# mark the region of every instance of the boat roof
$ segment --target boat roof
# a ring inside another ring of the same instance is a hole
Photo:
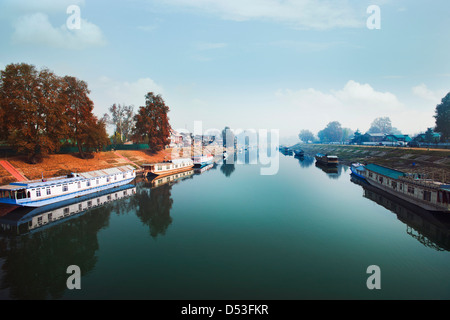
[[[0,190],[4,190],[13,191],[22,189],[27,188],[34,188],[45,187],[57,184],[61,184],[74,182],[86,179],[90,179],[105,176],[122,173],[134,170],[134,167],[130,165],[125,165],[127,166],[115,167],[101,170],[97,170],[88,172],[80,173],[76,173],[76,176],[69,178],[65,176],[47,179],[43,181],[42,179],[37,180],[18,182],[13,182],[8,185],[0,186]]]
[[[169,161],[165,162],[153,163],[148,164],[144,164],[141,166],[146,167],[160,165],[165,165],[171,163],[178,164],[188,162],[192,162],[192,159],[190,158],[180,158],[178,159],[173,159]]]
[[[399,177],[403,177],[407,175],[403,172],[389,168],[374,164],[369,164],[365,166],[366,170],[367,170],[386,176],[394,179],[398,179]]]

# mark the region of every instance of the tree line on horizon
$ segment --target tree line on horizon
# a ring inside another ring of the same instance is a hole
[[[147,143],[155,150],[159,150],[168,144],[171,129],[168,116],[169,108],[165,103],[161,96],[150,92],[145,95],[145,106],[140,107],[137,114],[134,114],[132,106],[123,106],[115,104],[109,108],[110,114],[105,114],[101,119],[93,114],[94,104],[89,97],[90,91],[86,82],[71,76],[59,76],[47,68],[38,69],[33,65],[21,63],[7,65],[0,73],[0,140],[11,147],[16,151],[27,156],[27,161],[31,163],[37,163],[43,156],[58,152],[62,146],[76,146],[81,158],[92,157],[92,151],[99,151],[112,142],[118,142],[120,135],[120,143],[130,140],[139,143]],[[116,126],[115,132],[112,137],[108,137],[106,127],[112,124]]]
[[[358,129],[354,131],[348,128],[343,128],[339,121],[332,121],[322,130],[319,131],[316,136],[309,130],[305,129],[301,130],[298,136],[300,140],[306,143],[311,141],[312,142],[330,143],[331,142],[343,142],[352,139],[357,140],[364,135]],[[447,142],[450,138],[450,91],[442,100],[440,104],[436,106],[434,118],[435,118],[436,124],[434,128],[428,128],[424,133],[426,142],[436,142],[434,140],[433,133],[441,133],[441,142]],[[403,135],[397,128],[393,127],[389,117],[379,117],[373,121],[367,133],[373,134],[380,133],[384,134]]]

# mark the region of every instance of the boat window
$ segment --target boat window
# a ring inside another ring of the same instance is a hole
[[[78,204],[80,205],[78,207],[80,212],[82,209],[82,204]]]
[[[41,195],[41,191],[42,190],[38,189],[36,191],[36,197],[40,197]]]
[[[88,201],[87,204],[88,207],[90,208],[92,205],[92,201]]]
[[[409,187],[408,185],[408,190],[407,188],[408,193],[414,194],[414,190],[415,192],[414,187],[410,186]]]
[[[96,179],[96,183],[98,186],[99,183],[99,179]]]
[[[114,175],[114,180],[117,180],[117,175]]]
[[[63,186],[62,192],[63,190],[63,192],[67,192],[68,190],[68,185],[66,184],[64,185]]]
[[[397,182],[393,181],[392,180],[391,185],[393,189],[397,189]]]
[[[106,178],[106,182],[110,182],[110,177],[108,175]]]
[[[52,221],[52,213],[49,213],[48,216],[48,221]]]
[[[48,188],[46,190],[47,195],[51,195],[51,190],[52,189]]]
[[[78,182],[78,188],[81,188],[81,182]]]
[[[427,201],[431,201],[431,192],[428,191],[424,191],[423,198],[423,200]]]
[[[88,188],[91,184],[90,180],[87,180],[86,182],[86,186],[88,186]]]

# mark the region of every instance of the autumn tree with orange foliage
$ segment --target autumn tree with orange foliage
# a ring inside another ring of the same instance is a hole
[[[133,141],[140,143],[148,143],[151,149],[155,151],[159,151],[169,144],[169,139],[171,127],[169,123],[168,113],[170,110],[160,95],[156,95],[152,92],[150,92],[144,97],[146,98],[145,105],[140,107],[137,114],[134,116],[135,126],[133,132]]]
[[[105,127],[92,113],[93,105],[92,101],[88,98],[89,91],[85,82],[72,77],[59,77],[46,68],[38,72],[33,65],[23,64],[10,64],[0,73],[0,139],[8,143],[19,152],[26,154],[29,162],[36,163],[39,158],[50,153],[57,152],[64,141],[71,140],[76,141],[80,149],[80,155],[83,156],[82,146],[84,145],[89,148],[107,144],[107,135]]]

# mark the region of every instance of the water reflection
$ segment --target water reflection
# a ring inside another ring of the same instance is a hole
[[[93,270],[97,262],[96,252],[99,248],[97,237],[99,230],[108,226],[110,214],[115,204],[122,202],[117,200],[133,195],[136,189],[132,184],[114,189],[114,192],[104,192],[80,198],[75,201],[61,203],[35,209],[17,208],[1,218],[2,231],[0,239],[0,259],[3,260],[0,288],[8,292],[8,298],[15,299],[57,299],[62,297],[66,287],[67,274],[66,269],[75,262],[80,267],[82,276]]]
[[[352,175],[350,181],[363,187],[363,196],[371,200],[396,214],[398,219],[406,224],[406,230],[407,234],[414,238],[425,246],[438,251],[450,251],[450,218],[439,214],[434,214],[419,207],[413,205],[379,189],[371,185]]]
[[[294,158],[298,159],[299,163],[302,168],[307,168],[313,165],[315,160],[315,158],[311,156],[305,155],[302,157],[296,157]]]

